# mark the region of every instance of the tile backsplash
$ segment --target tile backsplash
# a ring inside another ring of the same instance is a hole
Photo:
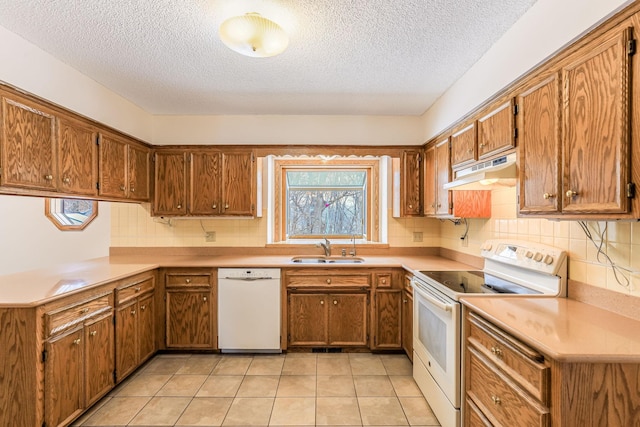
[[[599,234],[606,229],[602,251],[619,267],[617,277],[624,283],[619,285],[614,269],[607,265],[605,255],[599,254],[595,245],[589,240],[577,221],[555,221],[544,219],[518,218],[516,210],[516,187],[506,187],[492,191],[492,217],[488,219],[472,219],[456,224],[450,221],[425,218],[390,218],[388,222],[388,242],[391,247],[442,247],[474,255],[480,254],[480,245],[488,238],[506,238],[540,242],[565,249],[569,255],[569,278],[595,286],[626,294],[640,296],[640,225],[636,222],[608,221],[588,221],[587,225],[597,244],[600,245]],[[111,209],[111,247],[239,247],[264,247],[267,240],[267,218],[247,219],[168,220],[150,217],[149,205],[114,203]],[[205,241],[206,232],[215,232],[215,242]],[[461,240],[468,224],[467,240]]]

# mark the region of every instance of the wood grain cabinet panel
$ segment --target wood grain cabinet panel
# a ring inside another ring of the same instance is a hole
[[[203,348],[212,350],[215,346],[213,331],[213,310],[210,290],[197,290],[171,289],[166,291],[166,348],[171,349],[196,349]]]
[[[423,169],[422,165],[423,155],[423,150],[406,150],[402,152],[401,172],[400,170],[401,178],[401,204],[400,202],[401,209],[400,213],[401,217],[422,216],[423,195],[422,191],[423,185]]]
[[[403,291],[400,289],[376,289],[374,301],[375,319],[374,323],[375,329],[373,332],[374,340],[373,348],[378,349],[402,349],[402,323],[401,319],[402,313],[402,295]]]
[[[517,118],[519,133],[519,213],[524,214],[540,214],[544,213],[553,214],[560,212],[561,188],[561,179],[560,174],[561,166],[560,73],[554,73],[522,91],[517,97],[518,114]]]
[[[114,387],[114,372],[115,362],[113,313],[109,311],[109,314],[88,322],[85,325],[84,331],[85,351],[84,375],[85,383],[85,407],[89,407]]]
[[[66,116],[60,116],[59,125],[59,134],[58,155],[59,165],[58,188],[60,192],[90,196],[97,196],[98,170],[98,133],[95,127]]]
[[[368,297],[368,293],[346,293],[342,294],[328,294],[329,304],[329,335],[328,346],[359,346],[366,347],[368,344]]]
[[[126,200],[149,201],[150,149],[132,140],[110,132],[100,131],[99,148],[99,195]]]
[[[437,202],[436,191],[436,178],[437,174],[436,167],[436,149],[435,145],[431,145],[426,148],[423,166],[424,186],[423,191],[424,189],[423,204],[424,208],[423,212],[425,216],[431,216],[435,215]]]
[[[190,154],[191,158],[190,181],[191,188],[190,195],[190,213],[194,215],[217,215],[221,213],[223,207],[221,181],[220,181],[222,162],[221,153],[217,152],[204,151],[200,152],[197,151]]]
[[[485,159],[505,150],[515,147],[514,112],[514,101],[511,99],[492,108],[490,112],[479,118],[477,122],[478,132],[477,139],[478,149],[478,160]]]
[[[564,165],[562,210],[566,213],[627,213],[630,206],[626,193],[626,186],[630,181],[630,78],[631,64],[629,44],[633,36],[633,28],[623,28],[596,39],[582,50],[574,60],[562,67],[563,91],[563,130],[564,140],[563,153]]]
[[[451,194],[450,190],[444,189],[443,185],[450,182],[451,178],[450,155],[450,150],[451,146],[449,137],[435,145],[436,149],[435,155],[436,159],[436,201],[435,212],[436,216],[446,216],[451,214]]]
[[[223,201],[222,214],[227,215],[250,216],[255,215],[255,195],[256,177],[255,159],[253,151],[247,151],[243,152],[223,152],[222,159],[222,189],[221,200]]]
[[[56,166],[57,135],[58,127],[57,119],[54,112],[46,107],[19,95],[0,91],[1,103],[0,164],[0,185],[20,188],[55,191],[58,178]]]
[[[474,162],[477,158],[477,130],[475,122],[472,123],[453,133],[450,139],[451,143],[451,166],[454,170]]]
[[[411,276],[407,275],[404,278],[405,285],[403,290],[402,299],[402,312],[401,316],[402,320],[402,346],[409,359],[413,360],[413,296],[411,284]]]
[[[320,346],[327,345],[329,340],[328,330],[329,328],[328,308],[329,304],[329,294],[290,293],[288,297],[288,346]]]
[[[128,147],[128,198],[143,201],[148,201],[150,197],[150,158],[151,152],[149,148],[140,146],[130,145]]]
[[[187,153],[180,151],[158,151],[154,154],[155,158],[155,167],[154,171],[155,178],[153,211],[154,215],[187,215],[187,174],[188,168]]]

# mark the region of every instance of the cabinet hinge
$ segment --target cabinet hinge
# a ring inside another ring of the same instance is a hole
[[[255,209],[255,204],[251,204],[251,211],[254,211]]]
[[[113,380],[115,384],[117,381],[117,372],[115,369],[113,372]]]
[[[636,52],[636,40],[634,39],[630,40],[629,40],[627,44],[627,54],[630,56],[634,55]]]
[[[96,135],[96,145],[99,146],[100,144],[100,135]]]
[[[627,186],[626,190],[626,194],[627,198],[631,199],[635,197],[635,184],[633,183],[628,183]]]
[[[255,162],[255,153],[252,152],[251,155],[251,162]]]
[[[519,111],[519,107],[518,104],[515,104],[513,107],[513,114],[516,115],[517,115]]]
[[[41,357],[42,363],[45,363],[47,360],[48,354],[47,350],[43,350],[42,353],[42,359]]]
[[[518,137],[518,128],[514,128],[514,139],[517,139]]]
[[[42,427],[47,427],[46,421],[45,423],[43,420]]]
[[[100,190],[100,185],[98,181],[96,184],[96,189],[99,190]]]

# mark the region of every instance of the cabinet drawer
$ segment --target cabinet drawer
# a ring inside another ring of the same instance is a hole
[[[550,368],[545,364],[543,355],[516,339],[503,333],[488,322],[473,313],[469,313],[468,317],[469,327],[469,333],[468,342],[473,345],[498,367],[504,371],[517,382],[523,388],[546,405],[549,405],[549,376]]]
[[[386,274],[375,274],[376,287],[380,288],[390,288],[392,285],[392,276],[389,272],[389,274],[385,273]]]
[[[472,426],[474,427],[478,426],[489,427],[493,427],[489,421],[475,404],[471,398],[467,397],[466,400],[466,420],[464,424],[466,426]]]
[[[318,275],[288,275],[286,283],[288,288],[299,288],[322,287],[331,286],[332,288],[339,287],[370,287],[370,275],[346,275],[324,274]]]
[[[211,287],[212,279],[212,273],[203,273],[197,272],[192,273],[184,272],[182,273],[167,273],[165,284],[167,288],[178,287]]]
[[[118,305],[122,304],[131,299],[150,291],[154,289],[154,282],[153,278],[149,278],[138,282],[132,283],[116,289],[116,304]]]
[[[54,335],[77,325],[92,317],[106,313],[112,310],[112,304],[111,293],[107,293],[95,298],[78,302],[50,312],[45,313],[45,318],[46,332],[48,336]]]
[[[542,405],[517,386],[514,382],[493,365],[473,347],[467,348],[469,360],[468,365],[468,377],[467,392],[481,411],[493,425],[529,427],[549,426],[550,420],[549,408]]]

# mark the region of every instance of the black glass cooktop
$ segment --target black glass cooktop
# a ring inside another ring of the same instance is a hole
[[[482,271],[421,271],[425,276],[441,285],[457,293],[500,293],[523,294],[539,294],[540,292],[496,277],[485,273]]]

